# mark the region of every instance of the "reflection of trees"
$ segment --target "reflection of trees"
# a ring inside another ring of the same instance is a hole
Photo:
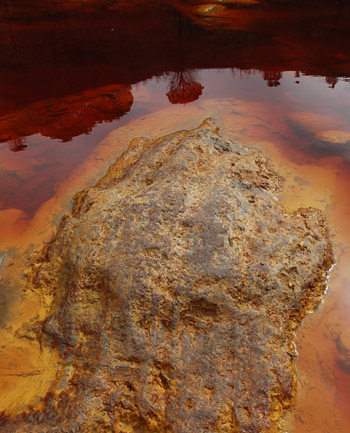
[[[334,89],[336,84],[337,84],[338,80],[338,78],[336,77],[326,77],[325,82],[326,80],[326,83],[330,86],[328,87]]]
[[[43,136],[58,139],[64,142],[70,141],[74,137],[84,134],[89,134],[98,123],[110,122],[119,119],[130,110],[133,103],[132,87],[121,84],[116,84],[93,89],[61,98],[51,98],[26,106],[21,110],[17,110],[1,119],[0,142],[9,142],[9,149],[15,152],[27,149],[27,144],[24,137],[40,133]]]
[[[237,72],[239,73],[239,77],[240,79],[245,78],[249,78],[251,74],[252,75],[262,74],[263,78],[267,83],[268,87],[276,87],[280,85],[280,81],[283,77],[282,72],[278,71],[261,70],[249,69],[242,69],[234,68],[236,69],[232,69],[232,74],[235,79]],[[299,77],[299,72],[296,72],[296,77]]]
[[[263,73],[263,77],[265,81],[267,81],[268,88],[269,87],[276,87],[280,85],[280,83],[279,81],[282,77],[282,73],[279,71],[264,71]]]
[[[197,100],[202,93],[204,87],[198,82],[198,78],[195,72],[190,70],[186,70],[184,71],[170,72],[165,76],[169,77],[169,82],[167,96],[169,100],[172,104],[185,104]]]
[[[25,137],[24,137],[9,141],[9,149],[14,152],[16,152],[24,150],[27,148],[27,143]]]

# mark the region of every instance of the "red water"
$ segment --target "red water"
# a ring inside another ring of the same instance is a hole
[[[235,2],[214,2],[203,6],[202,1],[155,3],[144,20],[146,2],[121,2],[97,21],[91,13],[93,2],[87,1],[83,12],[66,12],[64,3],[56,2],[54,7],[43,0],[37,17],[22,1],[23,9],[8,0],[1,10],[0,43],[1,58],[0,92],[0,261],[17,263],[26,251],[50,239],[62,215],[69,211],[69,203],[74,192],[97,180],[133,136],[140,135],[154,137],[185,127],[193,127],[209,114],[214,117],[225,135],[264,150],[286,180],[281,199],[289,209],[309,205],[321,208],[327,215],[336,255],[336,265],[330,276],[329,289],[322,306],[305,320],[296,337],[298,356],[299,385],[296,407],[287,418],[288,431],[298,433],[349,431],[350,381],[350,345],[349,330],[350,292],[349,174],[350,154],[350,8],[343,2],[291,1],[271,7],[267,1]],[[13,294],[7,284],[11,269],[6,267],[0,289],[3,301],[0,306],[0,313],[6,330],[4,352],[0,356],[0,376],[4,359],[24,350],[10,340],[13,330],[39,306],[34,298],[26,312],[16,316],[18,286],[12,285]],[[6,393],[20,385],[7,379],[0,387]],[[54,17],[48,13],[53,7],[60,8],[60,14]],[[12,401],[9,396],[4,407]],[[32,359],[37,356],[33,348]]]

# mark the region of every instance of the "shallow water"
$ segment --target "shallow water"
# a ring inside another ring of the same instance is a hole
[[[25,282],[25,265],[22,258],[52,237],[63,214],[69,212],[71,199],[75,192],[95,182],[135,136],[156,137],[179,129],[195,127],[205,117],[214,116],[224,135],[248,145],[260,148],[270,156],[272,163],[285,178],[280,198],[290,211],[304,205],[322,209],[327,216],[336,256],[336,264],[330,275],[328,292],[320,308],[306,318],[296,336],[296,344],[299,355],[296,361],[299,376],[296,408],[287,416],[286,429],[292,433],[348,431],[350,424],[348,409],[350,402],[350,367],[344,356],[350,352],[349,322],[350,298],[350,229],[349,174],[350,154],[350,57],[344,23],[350,16],[333,6],[332,13],[321,1],[316,15],[310,12],[317,2],[313,1],[298,23],[300,2],[288,2],[288,9],[247,9],[241,5],[219,9],[195,13],[201,2],[193,2],[192,9],[180,2],[172,2],[171,9],[153,10],[148,22],[137,28],[125,19],[135,19],[135,10],[125,12],[118,32],[119,14],[113,21],[110,15],[97,26],[88,13],[52,21],[45,14],[34,29],[30,13],[24,9],[25,22],[16,17],[10,5],[2,19],[1,51],[9,53],[2,74],[0,113],[0,258],[3,262],[3,277],[0,283],[3,348],[0,352],[0,393],[5,396],[0,402],[0,410],[11,407],[14,412],[46,392],[55,373],[57,360],[54,354],[41,352],[34,344],[14,336],[21,323],[38,313],[46,301],[28,293],[23,299],[21,289]],[[42,45],[47,62],[39,68],[37,48]],[[234,28],[223,34],[222,26],[234,23],[246,32],[242,35]],[[157,26],[158,35],[147,35],[151,26]],[[305,39],[309,31],[314,35],[313,40]],[[144,1],[136,4],[141,10]]]

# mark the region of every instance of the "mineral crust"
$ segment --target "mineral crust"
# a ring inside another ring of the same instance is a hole
[[[29,338],[36,338],[60,353],[61,369],[49,393],[36,404],[15,417],[5,413],[0,422],[1,432],[168,433],[261,432],[278,431],[283,410],[292,404],[296,388],[294,365],[293,333],[305,314],[317,305],[326,285],[326,274],[332,263],[332,253],[322,213],[313,209],[300,209],[291,214],[286,211],[276,198],[281,179],[269,166],[263,153],[222,138],[213,120],[207,119],[196,129],[177,132],[155,140],[136,139],[99,182],[76,195],[72,212],[64,218],[56,236],[44,249],[29,275],[28,289],[40,291],[46,299],[51,299],[44,319],[31,321],[23,332]]]

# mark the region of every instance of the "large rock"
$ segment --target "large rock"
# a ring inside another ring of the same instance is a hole
[[[48,396],[15,419],[3,416],[1,432],[116,432],[151,433],[265,432],[270,428],[277,429],[283,410],[292,403],[295,391],[294,353],[292,343],[293,332],[307,311],[318,303],[325,286],[326,273],[331,264],[332,255],[322,215],[315,209],[300,209],[292,214],[287,213],[275,197],[281,180],[261,153],[220,137],[212,120],[208,119],[195,130],[182,131],[154,140],[136,139],[96,185],[77,194],[72,213],[65,217],[55,238],[44,250],[30,277],[29,286],[53,299],[47,318],[28,325],[26,333],[59,350],[62,361],[61,371]]]

